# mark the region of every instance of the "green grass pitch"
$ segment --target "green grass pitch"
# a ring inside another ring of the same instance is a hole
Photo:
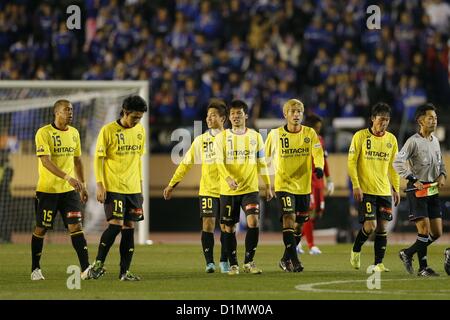
[[[381,274],[381,289],[368,290],[366,269],[373,261],[373,243],[368,243],[363,247],[361,270],[353,270],[349,263],[350,245],[325,245],[321,247],[323,254],[319,256],[301,255],[305,270],[301,273],[285,273],[277,266],[281,253],[282,245],[260,244],[254,261],[263,269],[263,274],[259,275],[240,274],[236,276],[229,276],[218,272],[211,274],[204,273],[204,261],[200,244],[158,244],[151,246],[136,246],[132,267],[132,271],[142,276],[142,282],[122,282],[118,280],[118,245],[112,247],[106,263],[107,273],[98,280],[81,281],[81,289],[69,290],[65,284],[69,275],[65,271],[70,264],[77,264],[76,254],[70,245],[49,244],[45,245],[41,265],[46,281],[30,281],[30,245],[0,245],[0,299],[134,299],[195,300],[199,299],[216,300],[248,299],[252,300],[327,299],[415,299],[425,300],[450,299],[450,277],[443,271],[444,245],[433,245],[429,248],[428,255],[429,264],[436,271],[440,273],[440,277],[426,279],[407,274],[397,255],[398,251],[405,246],[395,245],[388,246],[385,264],[392,272]],[[243,247],[239,246],[238,251],[240,262],[242,266]],[[96,247],[90,246],[90,258],[94,258]],[[217,245],[215,255],[217,265],[219,248]]]

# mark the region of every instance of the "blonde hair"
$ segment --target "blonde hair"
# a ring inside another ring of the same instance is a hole
[[[302,110],[303,113],[304,111],[304,105],[300,100],[296,99],[289,99],[283,106],[283,113],[287,113],[288,109],[293,106],[300,106]]]

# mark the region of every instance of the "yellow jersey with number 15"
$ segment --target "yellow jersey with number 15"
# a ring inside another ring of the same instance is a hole
[[[69,126],[67,130],[60,130],[53,124],[49,124],[37,130],[35,137],[36,149],[36,156],[41,156],[48,155],[53,163],[60,169],[70,176],[75,177],[74,166],[74,157],[81,157],[81,149],[80,138],[78,130],[73,127]],[[75,190],[67,181],[55,175],[44,167],[39,158],[38,165],[39,178],[38,181],[36,191],[48,193],[62,193]]]
[[[141,162],[141,158],[145,151],[145,145],[146,137],[144,127],[139,123],[135,126],[131,128],[126,128],[122,126],[118,120],[102,127],[97,139],[96,152],[95,156],[103,159],[104,180],[106,191],[125,194],[141,193],[142,167]]]

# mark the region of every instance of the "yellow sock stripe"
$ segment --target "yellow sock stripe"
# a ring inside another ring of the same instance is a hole
[[[71,235],[69,236],[74,236],[79,234],[83,234],[83,231],[77,231],[69,234]]]
[[[44,239],[44,236],[38,235],[37,234],[33,232],[33,236],[41,239]]]
[[[284,228],[282,232],[294,232],[294,229],[292,228],[285,228],[285,230]]]
[[[387,237],[387,232],[382,232],[384,233],[376,233],[376,237],[377,236]]]

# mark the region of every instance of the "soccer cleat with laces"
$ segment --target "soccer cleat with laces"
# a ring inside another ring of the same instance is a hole
[[[286,272],[292,272],[293,268],[292,263],[290,259],[287,260],[281,259],[278,264],[281,269]]]
[[[206,265],[205,272],[208,273],[214,273],[216,269],[216,267],[214,263],[209,263]]]
[[[312,255],[318,255],[322,253],[320,249],[316,246],[314,246],[309,250],[309,254]]]
[[[417,275],[420,277],[435,277],[440,275],[434,271],[434,270],[429,267],[426,267],[420,270],[419,271]]]
[[[304,269],[304,267],[300,261],[296,262],[293,262],[292,265],[292,272],[302,272]]]
[[[448,248],[445,250],[444,269],[446,271],[447,275],[450,275],[450,248]]]
[[[373,269],[374,272],[388,272],[391,270],[387,268],[386,268],[383,263],[378,263],[380,264],[376,264]]]
[[[89,265],[81,274],[81,279],[83,280],[87,280],[94,279],[94,277],[92,271],[92,265]]]
[[[127,272],[120,275],[119,277],[120,281],[139,281],[142,279],[139,276],[135,275],[129,271],[127,271]]]
[[[89,271],[90,275],[90,278],[88,279],[97,279],[101,277],[106,271],[106,270],[103,266],[103,262],[99,260],[98,260],[94,262]]]
[[[412,265],[412,261],[413,261],[412,257],[408,256],[404,251],[406,250],[404,249],[399,252],[399,257],[403,263],[406,270],[409,274],[414,274],[414,269]]]
[[[224,262],[223,260],[221,263],[220,261],[220,265],[221,273],[228,273],[230,269],[230,266],[228,261]]]
[[[360,269],[360,252],[355,252],[352,250],[351,252],[350,263],[354,269]]]
[[[244,265],[243,268],[244,272],[254,274],[261,274],[262,272],[262,270],[257,267],[254,261],[252,261]]]
[[[239,266],[237,265],[231,265],[229,270],[228,275],[238,275],[239,273]]]
[[[41,269],[37,268],[36,268],[32,271],[31,276],[31,280],[35,281],[40,280],[45,280],[45,279],[42,273]]]

